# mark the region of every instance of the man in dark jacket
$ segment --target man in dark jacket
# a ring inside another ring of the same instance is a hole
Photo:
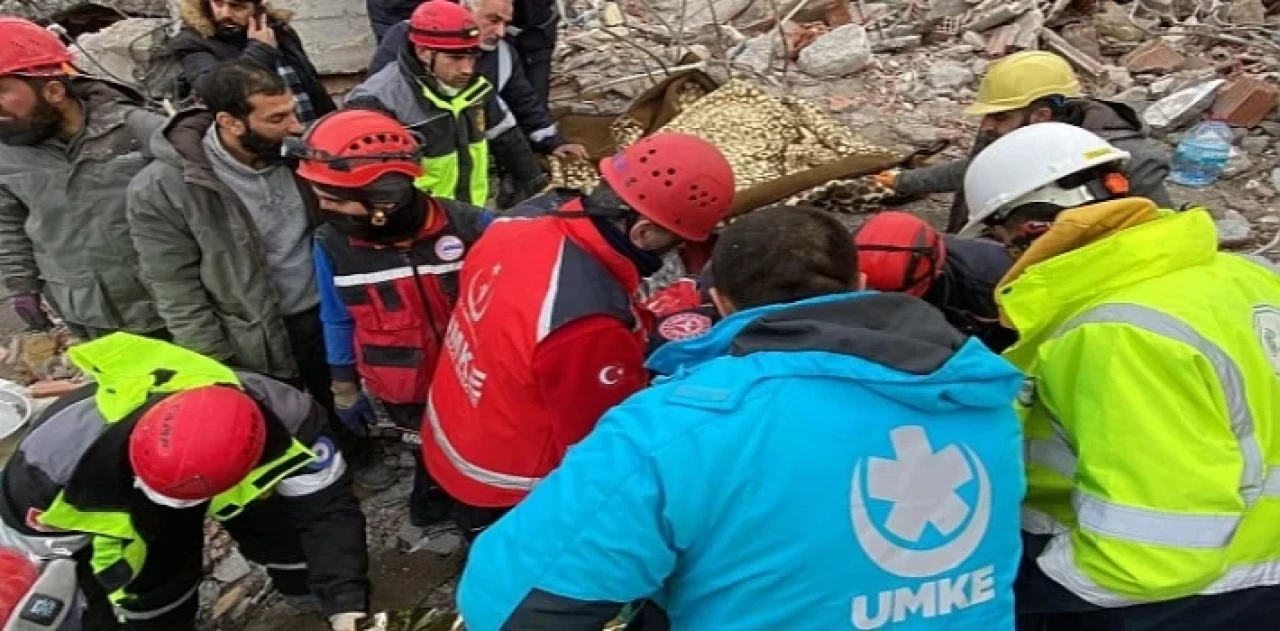
[[[552,56],[557,42],[559,23],[561,18],[554,0],[514,0],[515,10],[514,18],[510,31],[517,49],[524,62],[528,79],[544,104],[549,101]]]
[[[1161,208],[1175,207],[1163,183],[1169,171],[1169,154],[1148,138],[1146,127],[1130,107],[1120,103],[1083,97],[1078,80],[1066,60],[1046,51],[1026,51],[1004,58],[989,68],[980,85],[976,103],[969,110],[970,114],[983,116],[978,135],[969,157],[929,168],[881,174],[878,179],[903,195],[956,192],[948,221],[947,232],[957,232],[969,218],[969,210],[964,200],[963,183],[970,159],[1001,136],[1026,125],[1052,121],[1071,124],[1093,132],[1132,156],[1126,170],[1132,194],[1153,200]]]
[[[854,234],[854,241],[867,288],[888,292],[900,292],[919,297],[939,309],[951,325],[964,334],[976,337],[994,352],[1002,352],[1016,340],[1016,334],[1001,324],[995,297],[996,286],[1012,266],[1013,258],[1004,245],[990,239],[940,235],[924,220],[905,212],[884,211],[867,220]]]
[[[528,81],[520,54],[514,46],[504,38],[513,14],[512,0],[470,0],[462,4],[471,7],[480,31],[481,52],[476,62],[476,71],[494,86],[497,97],[490,100],[486,108],[486,118],[492,125],[484,132],[496,164],[514,183],[513,201],[519,201],[540,191],[545,185],[545,178],[529,147],[539,153],[587,158],[587,151],[582,145],[569,143],[560,135],[547,107],[546,101]],[[387,29],[367,70],[372,76],[412,47],[409,41],[410,26],[406,19]]]
[[[352,492],[346,463],[326,429],[325,415],[309,396],[262,375],[235,371],[207,357],[165,342],[119,333],[72,348],[70,358],[96,381],[56,401],[18,448],[0,476],[0,545],[17,548],[37,559],[74,558],[80,567],[79,582],[88,606],[77,629],[127,629],[131,631],[192,629],[197,613],[205,518],[221,522],[247,558],[266,566],[276,588],[297,608],[323,611],[335,631],[353,631],[369,607],[364,517]]]
[[[238,367],[302,384],[326,405],[331,402],[310,245],[317,212],[314,194],[279,158],[282,140],[301,131],[287,88],[276,74],[247,59],[224,64],[204,85],[207,108],[194,108],[178,113],[152,142],[157,160],[134,179],[127,196],[133,241],[141,256],[142,275],[153,291],[159,311],[177,344]]]
[[[41,305],[41,293],[79,338],[92,338],[118,330],[163,337],[164,324],[138,274],[138,256],[129,243],[124,197],[129,181],[152,159],[148,139],[163,122],[165,116],[145,106],[142,97],[131,89],[103,80],[70,74],[70,53],[54,34],[30,22],[16,18],[0,18],[0,187],[0,277],[13,308],[29,327],[42,330],[52,326]]]
[[[220,62],[243,57],[251,59],[279,73],[296,100],[296,109],[299,121],[305,125],[337,108],[321,82],[319,74],[307,56],[299,36],[288,24],[291,12],[269,8],[263,0],[182,0],[181,13],[183,28],[169,44],[170,50],[181,62],[184,81],[198,94]]]

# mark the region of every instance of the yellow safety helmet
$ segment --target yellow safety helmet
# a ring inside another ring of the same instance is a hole
[[[1070,98],[1081,96],[1081,87],[1078,79],[1068,62],[1062,57],[1047,51],[1023,51],[1009,56],[990,65],[979,86],[976,102],[965,111],[968,115],[978,116],[1014,110],[1024,107],[1041,98],[1056,95]]]

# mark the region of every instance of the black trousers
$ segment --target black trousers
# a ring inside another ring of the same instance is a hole
[[[453,501],[432,479],[426,469],[419,443],[411,445],[410,449],[415,465],[413,484],[409,503],[411,524],[420,527],[426,527],[449,519]],[[384,403],[383,405],[392,421],[400,428],[414,432],[416,436],[421,427],[426,405],[418,404],[400,404]]]
[[[145,563],[128,587],[129,593],[136,595],[125,611],[126,623],[122,626],[117,623],[105,591],[93,575],[87,558],[80,559],[80,585],[87,602],[87,610],[82,620],[84,631],[108,631],[123,628],[132,631],[194,631],[198,604],[197,589],[203,576],[203,513],[197,510],[159,511],[166,527],[157,531],[154,525],[144,531],[160,533],[148,542],[148,552]],[[222,523],[246,559],[266,567],[275,587],[284,595],[303,596],[309,593],[307,570],[300,535],[290,522],[280,497],[274,495],[249,505],[239,516]]]
[[[371,451],[368,441],[356,435],[342,423],[336,414],[331,386],[331,376],[324,343],[323,327],[320,317],[319,307],[283,318],[293,355],[300,375],[292,385],[303,389],[314,398],[324,410],[328,419],[328,428],[347,460],[355,467],[367,462]]]

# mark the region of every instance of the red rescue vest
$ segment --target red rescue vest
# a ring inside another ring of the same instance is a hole
[[[572,406],[572,401],[543,401],[533,366],[536,347],[554,331],[578,319],[594,315],[613,316],[635,331],[635,343],[642,349],[645,342],[645,314],[633,301],[641,281],[634,265],[606,242],[590,219],[551,215],[534,217],[507,217],[496,220],[471,252],[461,277],[460,296],[446,334],[445,347],[432,386],[421,436],[426,464],[433,478],[455,499],[474,506],[503,507],[515,505],[560,462],[550,433],[558,406]],[[579,200],[564,204],[563,212],[581,212]]]
[[[431,199],[431,212],[419,233],[412,241],[394,245],[379,245],[344,235],[326,225],[317,232],[319,242],[332,262],[335,283],[339,295],[354,320],[354,341],[357,369],[369,393],[388,403],[424,403],[444,338],[447,320],[458,295],[458,276],[463,257],[478,238],[482,230],[477,221],[479,210],[446,200]]]

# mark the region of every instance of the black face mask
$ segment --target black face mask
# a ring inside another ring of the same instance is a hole
[[[414,186],[411,179],[403,176],[391,175],[379,179],[364,189],[357,191],[334,189],[334,195],[362,202],[367,209],[393,201],[395,206],[381,211],[382,225],[375,225],[379,215],[377,211],[367,215],[356,216],[330,211],[322,211],[325,220],[340,232],[351,237],[382,245],[388,245],[414,237],[421,228],[426,214],[426,201]]]
[[[31,114],[25,119],[18,119],[0,122],[0,143],[11,146],[37,146],[56,135],[61,125],[61,118],[56,109],[41,96],[37,95],[37,102]]]

